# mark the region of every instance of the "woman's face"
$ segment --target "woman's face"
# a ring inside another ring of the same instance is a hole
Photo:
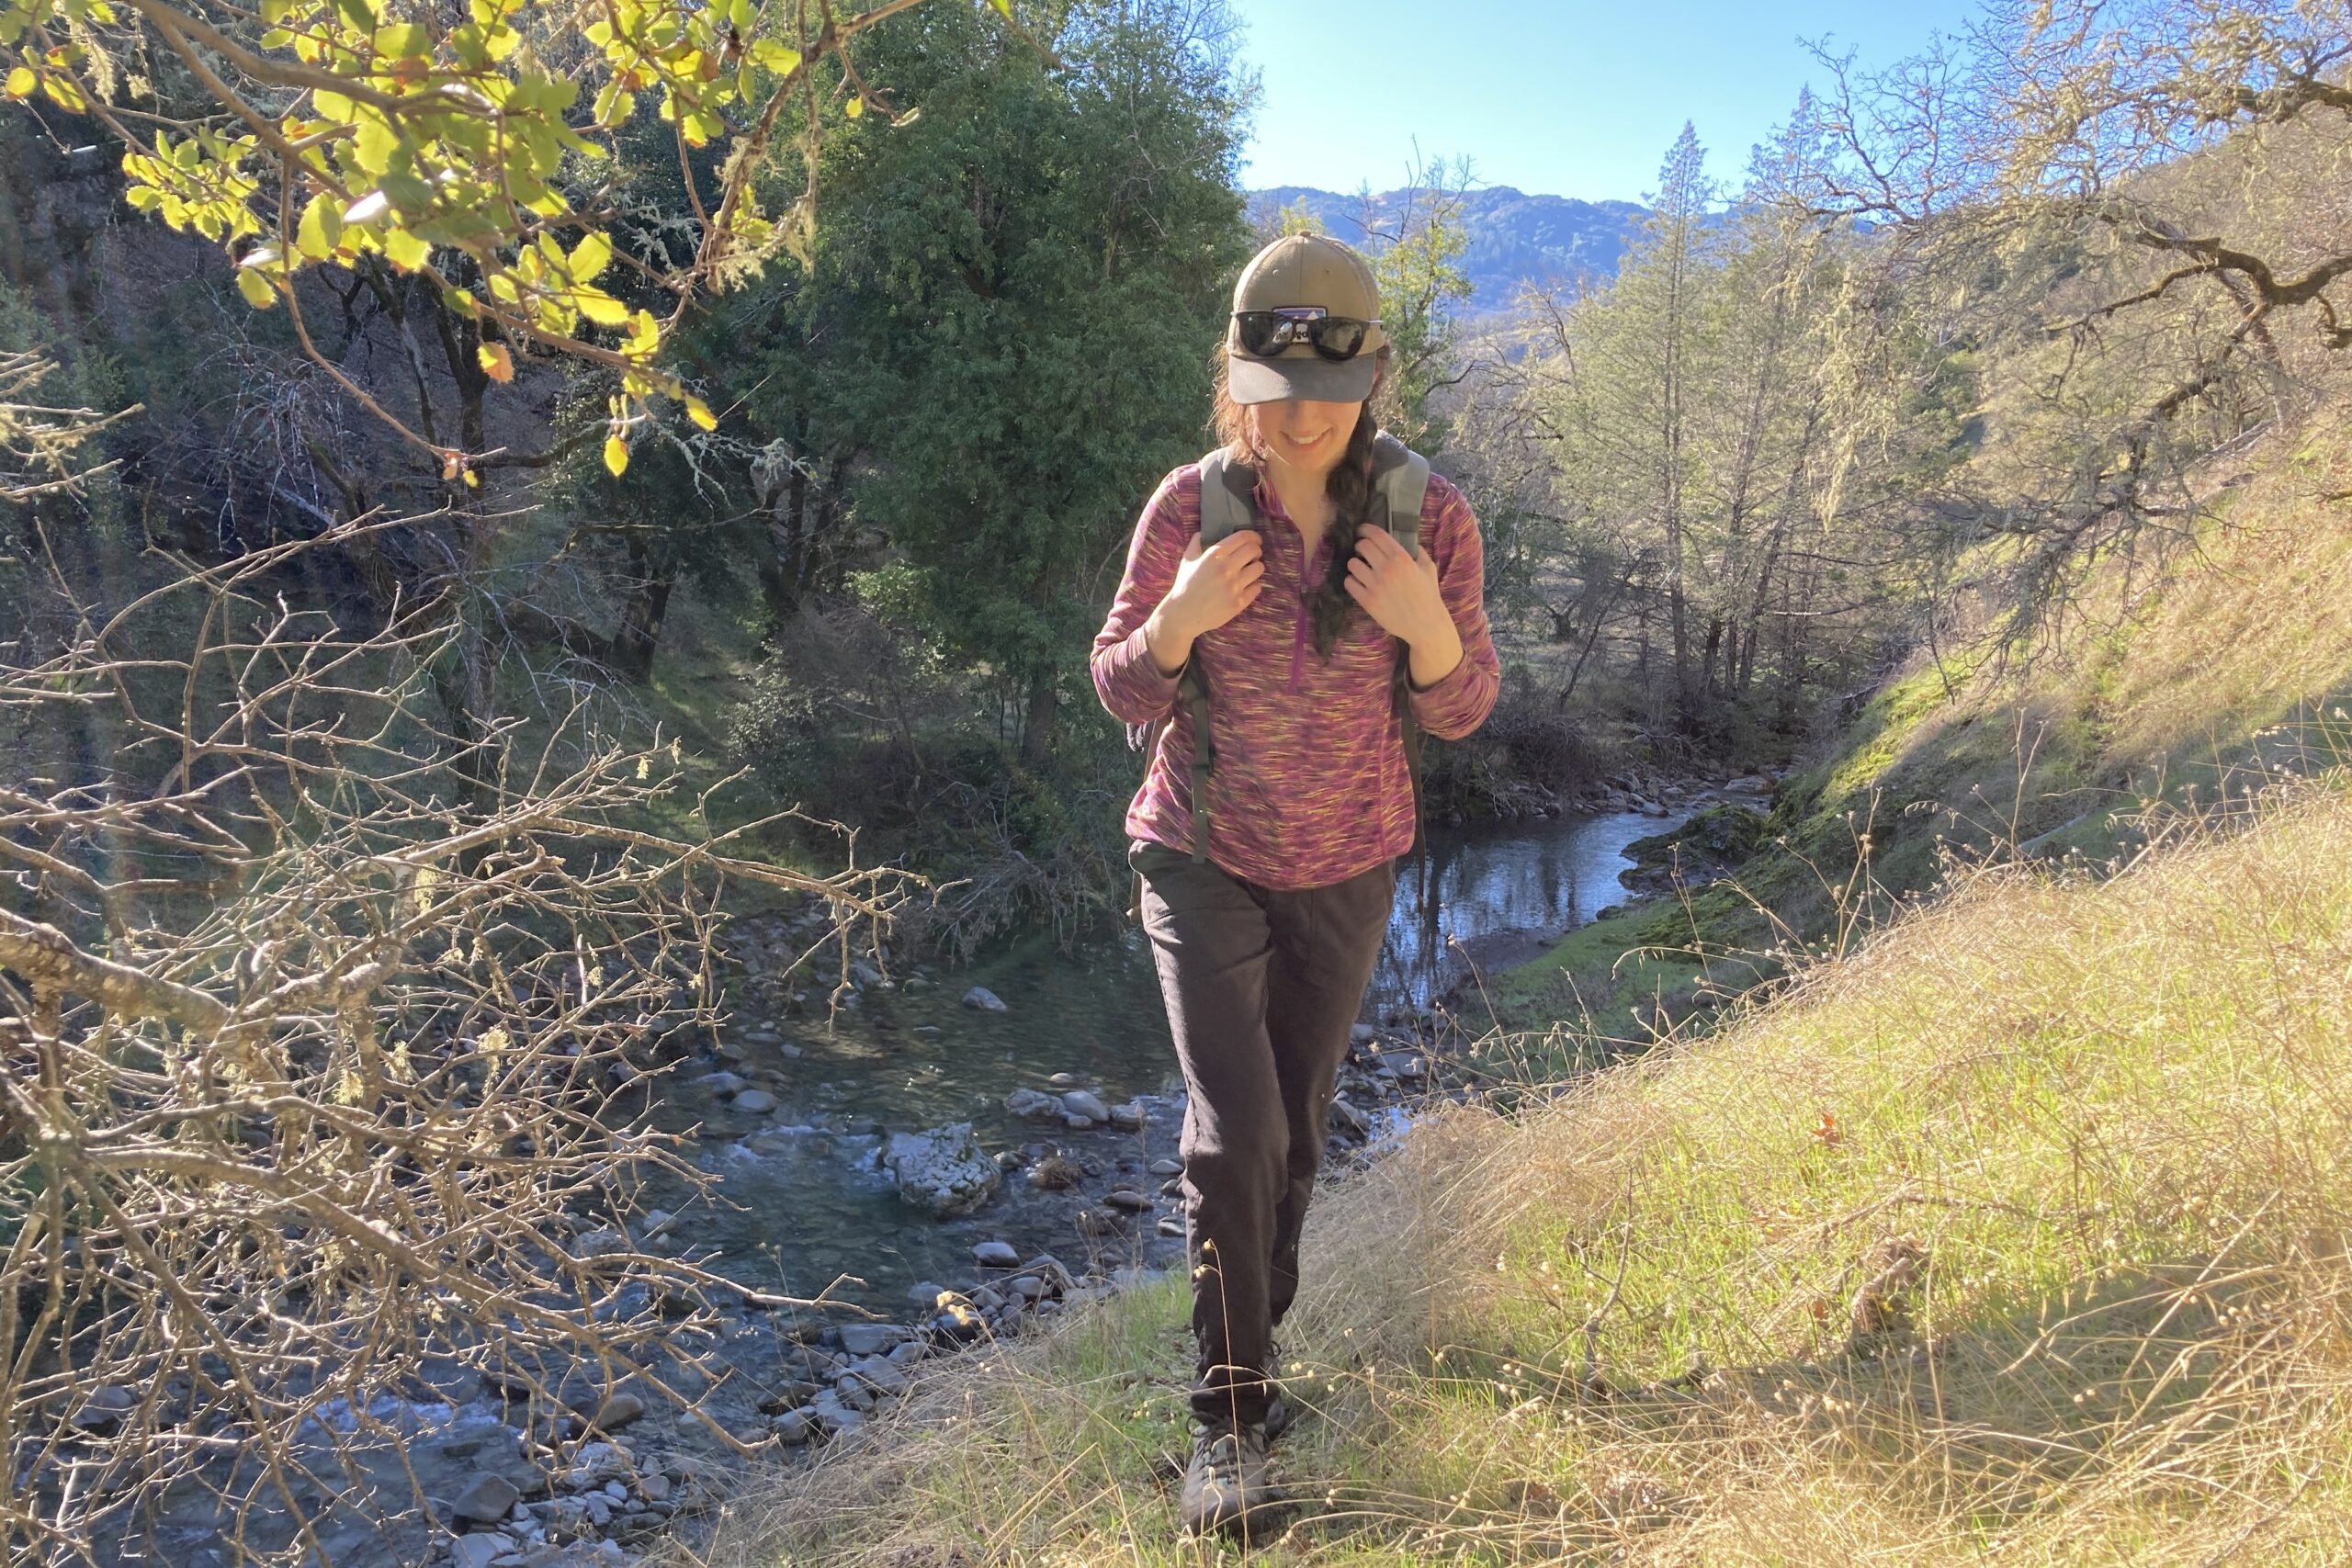
[[[1340,461],[1360,416],[1363,402],[1287,400],[1252,405],[1260,441],[1272,459],[1306,474],[1326,474]]]

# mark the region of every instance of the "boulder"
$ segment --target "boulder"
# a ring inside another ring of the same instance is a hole
[[[1147,1212],[1154,1207],[1154,1200],[1147,1195],[1126,1188],[1117,1188],[1105,1194],[1103,1201],[1108,1206],[1134,1213]]]
[[[1091,1122],[1098,1122],[1109,1121],[1111,1111],[1098,1096],[1090,1091],[1081,1089],[1067,1091],[1061,1097],[1062,1109],[1069,1114],[1086,1118]]]
[[[748,1087],[746,1081],[740,1075],[728,1071],[719,1071],[706,1075],[697,1080],[698,1086],[716,1097],[726,1097],[735,1095]]]
[[[778,1102],[775,1095],[763,1089],[748,1089],[734,1094],[732,1103],[737,1110],[754,1114],[763,1114],[775,1111]]]
[[[1165,1178],[1180,1176],[1184,1168],[1182,1161],[1174,1158],[1161,1158],[1151,1162],[1148,1168],[1150,1174]]]
[[[1131,1101],[1109,1108],[1108,1119],[1114,1127],[1125,1131],[1140,1131],[1145,1124],[1146,1117],[1140,1102]]]
[[[991,991],[984,987],[975,985],[967,990],[962,998],[963,1005],[979,1010],[990,1012],[1003,1012],[1008,1010],[1006,1004]]]
[[[893,1134],[883,1153],[881,1164],[891,1173],[901,1199],[937,1216],[947,1217],[969,1213],[992,1197],[1003,1174],[993,1156],[979,1147],[968,1121],[921,1134]]]
[[[1010,1244],[1000,1239],[992,1239],[978,1243],[972,1250],[977,1262],[985,1267],[1010,1268],[1019,1262],[1019,1254]]]

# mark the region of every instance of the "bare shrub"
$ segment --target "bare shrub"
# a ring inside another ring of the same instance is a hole
[[[326,612],[288,607],[302,551],[349,548],[375,525],[347,525],[208,571],[170,562],[162,584],[107,612],[74,598],[67,549],[47,551],[62,644],[41,657],[19,636],[0,675],[0,715],[14,740],[0,789],[0,1448],[9,1466],[0,1536],[10,1560],[98,1561],[139,1545],[171,1497],[211,1494],[249,1561],[288,1560],[318,1543],[317,1511],[340,1494],[384,1527],[417,1528],[429,1506],[402,1461],[386,1397],[413,1392],[428,1366],[470,1371],[535,1394],[541,1461],[560,1459],[565,1377],[634,1383],[690,1404],[693,1383],[666,1371],[681,1332],[750,1293],[688,1260],[652,1255],[629,1237],[633,1191],[649,1174],[710,1180],[640,1121],[666,1039],[718,1021],[715,883],[745,876],[828,897],[847,918],[888,919],[911,884],[885,871],[811,878],[728,856],[724,833],[686,843],[640,826],[678,818],[673,752],[623,750],[574,708],[507,719],[464,749],[421,716],[424,671],[448,654],[441,621],[424,615],[355,632]]]

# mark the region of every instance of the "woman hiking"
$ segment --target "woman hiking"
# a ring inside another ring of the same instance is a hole
[[[1188,1098],[1181,1147],[1196,1355],[1193,1450],[1180,1508],[1188,1533],[1231,1529],[1270,1500],[1265,1446],[1288,1420],[1272,1383],[1272,1333],[1297,1292],[1300,1230],[1324,1147],[1326,1111],[1392,908],[1397,857],[1415,846],[1419,821],[1406,739],[1412,726],[1448,739],[1475,731],[1494,706],[1499,674],[1482,605],[1482,548],[1476,519],[1459,491],[1380,433],[1368,405],[1389,360],[1373,274],[1356,252],[1320,235],[1289,235],[1268,245],[1242,271],[1217,367],[1213,419],[1221,448],[1165,476],[1138,520],[1114,603],[1094,643],[1091,670],[1104,706],[1132,727],[1159,726],[1143,784],[1128,808],[1129,855]],[[1387,499],[1419,492],[1417,517],[1390,517]],[[1204,547],[1204,514],[1237,525]],[[1207,744],[1195,749],[1194,715],[1205,714]],[[1411,483],[1375,476],[1404,464]]]

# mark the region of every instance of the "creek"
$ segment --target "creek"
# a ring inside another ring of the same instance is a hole
[[[1089,1236],[1086,1205],[1107,1184],[1157,1192],[1161,1180],[1148,1167],[1174,1156],[1182,1121],[1181,1083],[1148,944],[1131,924],[1069,951],[1039,937],[956,971],[917,965],[899,981],[872,983],[831,1021],[798,1014],[768,1018],[755,999],[735,998],[726,1060],[683,1064],[656,1120],[674,1130],[695,1129],[698,1163],[719,1175],[716,1202],[684,1209],[674,1234],[684,1243],[719,1249],[721,1269],[756,1288],[800,1297],[827,1292],[888,1315],[907,1313],[910,1285],[969,1279],[977,1241],[1007,1239],[1023,1257],[1052,1250],[1071,1267],[1161,1266],[1182,1257],[1182,1241],[1159,1225],[1174,1201]],[[1666,818],[1623,811],[1430,832],[1426,872],[1433,901],[1424,905],[1413,859],[1400,861],[1396,908],[1362,1018],[1407,1031],[1453,986],[1527,956],[1627,897],[1619,882],[1632,841],[1673,827],[1687,812],[1679,807]],[[968,1121],[985,1149],[1017,1151],[1024,1167],[1058,1153],[1086,1172],[1078,1189],[1046,1192],[1011,1169],[995,1197],[967,1217],[938,1220],[903,1202],[876,1157],[888,1134]],[[1090,1089],[1113,1106],[1134,1100],[1147,1115],[1141,1129],[1070,1131],[1010,1116],[1002,1101],[1014,1088]],[[728,1068],[780,1100],[773,1111],[747,1112],[693,1086],[713,1068]],[[1001,1013],[961,1005],[976,984],[1004,1000]]]

